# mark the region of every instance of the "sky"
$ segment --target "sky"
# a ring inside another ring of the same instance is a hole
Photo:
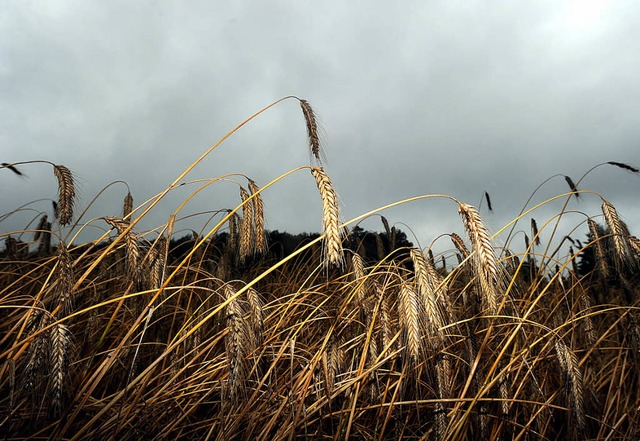
[[[445,194],[478,207],[492,234],[516,218],[535,188],[554,175],[532,198],[530,207],[569,190],[563,174],[577,182],[586,171],[605,161],[617,161],[640,167],[640,3],[633,1],[539,1],[533,2],[423,1],[187,1],[0,1],[0,163],[43,160],[67,166],[74,173],[79,195],[76,214],[89,207],[79,224],[85,226],[76,240],[91,240],[109,228],[95,217],[119,215],[128,184],[136,206],[163,190],[213,144],[255,112],[287,95],[308,99],[318,117],[328,173],[339,196],[344,222],[383,206],[420,195]],[[240,202],[237,183],[246,184],[245,174],[262,186],[293,169],[310,164],[305,123],[298,102],[290,98],[250,121],[213,151],[183,180],[191,182],[172,192],[138,224],[140,231],[152,231],[206,182],[229,175],[199,191],[178,213],[177,235],[210,229],[220,217],[212,217],[215,210],[234,207]],[[42,212],[50,213],[58,188],[49,164],[22,164],[26,178],[0,169],[0,235],[22,230]],[[294,232],[321,231],[321,203],[311,174],[304,168],[276,182],[264,192],[267,228]],[[435,241],[451,248],[445,233],[463,231],[455,204],[445,198],[427,198],[380,212],[423,248]],[[578,186],[609,199],[634,234],[640,233],[639,176],[606,164],[590,172]],[[560,212],[566,198],[547,203],[522,220],[517,229],[530,235],[530,217],[536,218],[543,238],[552,232],[545,224]],[[600,215],[600,197],[587,193],[569,202],[568,209],[594,216]],[[585,214],[566,215],[561,227],[583,239]],[[373,215],[360,223],[364,229],[383,230],[379,217]],[[487,191],[494,209],[490,213],[481,197]]]

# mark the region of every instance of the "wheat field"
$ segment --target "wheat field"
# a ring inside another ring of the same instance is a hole
[[[296,168],[262,187],[249,177],[239,188],[238,205],[219,208],[214,224],[177,245],[174,234],[178,209],[152,231],[142,231],[137,225],[156,204],[181,185],[188,173],[230,136],[260,114],[291,96],[266,106],[223,137],[154,198],[137,205],[129,191],[124,195],[121,214],[87,221],[79,210],[73,172],[63,165],[50,163],[59,190],[50,213],[40,214],[37,224],[0,236],[4,244],[0,259],[0,432],[5,439],[102,440],[170,439],[225,440],[359,439],[366,440],[526,440],[587,439],[632,440],[640,438],[639,416],[640,318],[639,305],[640,244],[609,201],[566,176],[567,192],[553,197],[565,205],[551,220],[535,220],[526,204],[520,216],[492,236],[477,208],[447,195],[425,195],[415,199],[444,198],[451,202],[451,215],[467,235],[441,232],[450,243],[446,252],[421,249],[397,240],[398,230],[377,210],[342,223],[337,194],[327,171],[314,112],[309,102],[298,99],[308,134],[311,164]],[[293,173],[307,173],[317,186],[324,232],[305,241],[290,253],[276,253],[264,225],[263,191]],[[587,242],[563,235],[556,226],[576,197],[598,198],[602,212],[588,213],[576,228],[588,236]],[[96,224],[105,232],[87,243],[77,244],[71,232]],[[380,233],[355,234],[358,220],[374,217],[382,219]],[[511,246],[516,224],[528,223],[524,247],[497,246],[496,236]],[[2,164],[0,173],[19,174],[36,161]],[[638,174],[636,167],[612,160],[604,165]]]

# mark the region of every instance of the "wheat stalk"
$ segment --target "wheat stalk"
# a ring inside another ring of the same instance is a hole
[[[312,167],[310,170],[315,179],[321,197],[323,208],[323,214],[322,218],[325,236],[324,243],[325,253],[325,264],[332,264],[342,268],[344,261],[343,255],[342,240],[339,225],[339,213],[337,195],[328,176],[321,167]]]
[[[59,196],[58,201],[58,222],[63,226],[70,224],[73,216],[73,210],[75,199],[75,189],[73,177],[71,171],[66,167],[62,165],[54,165],[54,173],[58,181]]]

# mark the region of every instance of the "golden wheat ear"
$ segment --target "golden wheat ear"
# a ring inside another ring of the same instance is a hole
[[[459,203],[458,211],[463,221],[464,227],[469,237],[476,255],[474,260],[480,280],[481,289],[486,306],[488,306],[491,314],[497,314],[500,302],[498,298],[497,287],[499,279],[497,261],[491,242],[490,236],[478,212],[473,206],[463,203]]]
[[[243,262],[251,255],[254,248],[253,237],[253,219],[254,215],[253,204],[247,200],[251,197],[245,188],[240,187],[240,194],[242,202],[242,208],[243,216],[240,223],[240,261]]]
[[[300,104],[305,120],[307,131],[310,152],[317,162],[320,166],[324,161],[324,153],[321,147],[317,121],[315,113],[309,102],[303,99],[300,99]]]
[[[128,192],[123,201],[123,219],[128,220],[130,220],[130,214],[132,213],[133,209],[133,198],[130,192]]]
[[[248,187],[253,199],[252,198],[253,206],[253,223],[255,240],[254,247],[254,254],[263,254],[266,250],[266,239],[264,223],[264,207],[263,200],[259,191],[260,190],[258,186],[253,180],[249,179]]]
[[[337,195],[328,176],[321,167],[311,167],[311,172],[316,181],[317,186],[321,197],[323,208],[323,215],[322,217],[325,235],[325,263],[340,267],[344,264],[342,241],[339,225],[339,212]]]
[[[70,170],[66,167],[62,165],[54,165],[54,173],[58,181],[59,196],[58,205],[58,220],[61,226],[65,226],[70,224],[73,216],[73,209],[76,195],[73,176]]]

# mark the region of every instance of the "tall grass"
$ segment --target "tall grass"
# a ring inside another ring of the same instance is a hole
[[[589,236],[589,243],[575,241],[568,253],[550,249],[572,196],[600,197],[565,177],[571,191],[553,198],[566,202],[560,213],[545,222],[530,221],[534,239],[523,252],[497,247],[477,208],[446,195],[425,195],[391,205],[442,197],[450,200],[452,221],[457,209],[469,242],[449,231],[453,247],[440,256],[419,248],[396,248],[395,229],[382,217],[386,243],[377,234],[378,252],[371,256],[349,227],[378,210],[341,224],[336,192],[324,167],[314,110],[308,102],[300,99],[313,165],[296,168],[262,187],[249,178],[236,207],[220,207],[215,223],[196,235],[179,252],[170,245],[180,207],[153,231],[139,231],[138,224],[158,202],[181,185],[191,169],[233,133],[279,100],[244,121],[195,161],[158,195],[136,207],[129,190],[124,198],[123,215],[85,221],[74,213],[76,191],[71,170],[51,163],[60,188],[51,223],[46,213],[35,228],[3,235],[5,249],[0,256],[0,431],[6,439],[298,439],[639,439],[640,313],[638,309],[639,245],[610,202],[602,198],[602,213],[591,213],[580,226]],[[308,168],[320,192],[324,233],[285,257],[275,257],[265,239],[262,192]],[[75,244],[71,233],[90,224],[101,225],[106,232],[89,243]],[[31,163],[2,164],[4,171],[18,174]],[[219,178],[189,184],[197,187],[190,199]],[[521,215],[498,234],[531,215],[526,203]],[[455,266],[435,264],[451,254],[458,256]],[[612,165],[636,173],[635,167],[611,161]]]

